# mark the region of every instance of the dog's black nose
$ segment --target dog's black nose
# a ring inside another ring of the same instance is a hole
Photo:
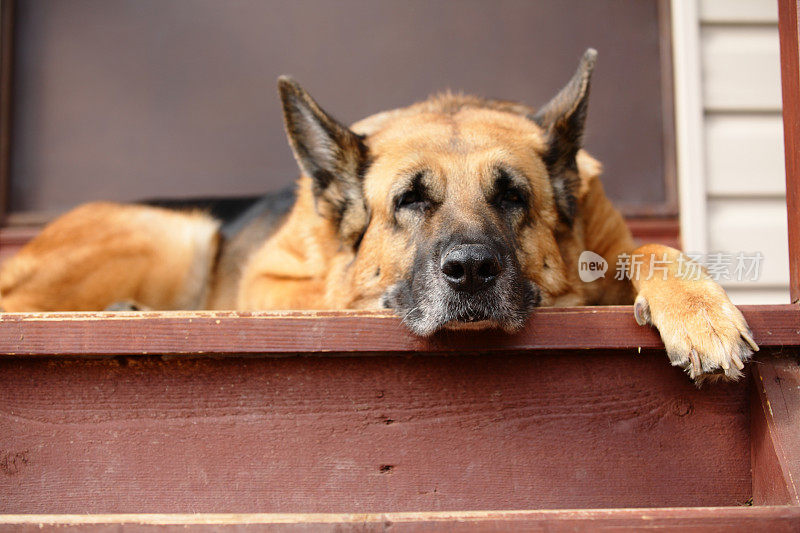
[[[454,289],[467,292],[476,292],[490,285],[502,271],[502,266],[500,258],[483,244],[465,244],[452,247],[442,258],[440,268],[445,278]]]

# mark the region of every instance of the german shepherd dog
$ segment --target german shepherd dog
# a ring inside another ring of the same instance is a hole
[[[657,327],[673,365],[682,367],[692,379],[741,377],[744,363],[758,348],[743,317],[724,292],[704,271],[690,280],[681,274],[681,267],[690,261],[677,250],[659,245],[635,246],[624,219],[605,196],[600,180],[601,165],[581,148],[595,50],[586,51],[573,78],[551,101],[538,110],[516,103],[445,93],[411,106],[373,115],[347,128],[325,112],[298,83],[285,76],[278,79],[287,135],[301,171],[293,206],[282,216],[280,200],[268,197],[227,226],[206,213],[171,210],[153,206],[94,203],[83,205],[57,219],[4,266],[0,274],[0,304],[7,311],[103,310],[122,301],[148,309],[356,309],[391,308],[417,335],[428,336],[444,328],[501,328],[510,332],[520,329],[536,306],[632,304],[636,321]],[[586,283],[579,278],[579,255],[589,249],[614,266],[624,257],[640,257],[637,268],[626,267],[628,276],[609,275]]]

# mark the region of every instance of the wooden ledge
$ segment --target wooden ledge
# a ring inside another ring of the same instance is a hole
[[[165,355],[253,355],[276,356],[300,354],[362,355],[377,354],[429,353],[434,354],[545,350],[601,349],[657,349],[664,346],[654,328],[637,326],[630,306],[611,307],[545,308],[537,310],[521,332],[511,335],[498,331],[473,331],[443,332],[428,339],[416,337],[407,330],[396,316],[383,312],[207,312],[65,313],[0,313],[0,356],[117,356],[154,354]],[[763,347],[800,346],[800,306],[788,305],[742,306],[742,311],[753,329],[755,340]]]
[[[196,514],[170,514],[0,515],[0,528],[30,525],[38,528],[80,526],[118,526],[180,526],[195,528],[229,526],[238,530],[280,525],[284,527],[317,525],[318,526],[359,527],[359,531],[383,530],[389,525],[394,530],[484,530],[491,527],[525,527],[556,529],[567,528],[571,531],[596,530],[603,527],[646,528],[715,531],[725,527],[757,526],[775,531],[789,531],[800,522],[800,507],[792,506],[745,507],[704,507],[690,508],[538,510],[369,513],[357,514],[316,513]]]

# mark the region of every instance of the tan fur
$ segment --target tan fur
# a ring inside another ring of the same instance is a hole
[[[483,206],[494,166],[501,163],[517,169],[529,179],[534,223],[516,227],[519,259],[523,274],[541,288],[543,305],[631,304],[637,296],[637,320],[657,326],[673,363],[682,366],[694,379],[718,372],[735,379],[747,354],[742,339],[756,349],[743,318],[718,285],[706,277],[696,282],[679,279],[673,267],[666,279],[618,280],[613,273],[622,254],[664,255],[676,263],[681,252],[657,244],[636,249],[624,219],[605,196],[600,180],[601,165],[584,151],[578,153],[577,215],[571,227],[558,218],[553,189],[543,159],[547,146],[546,132],[528,117],[532,109],[517,104],[446,94],[415,105],[369,117],[351,127],[364,140],[373,160],[362,189],[366,210],[346,220],[334,221],[328,205],[320,209],[309,176],[300,176],[297,202],[282,227],[250,256],[241,269],[241,279],[214,282],[228,289],[214,296],[209,304],[230,305],[236,285],[236,308],[244,310],[293,309],[364,309],[381,307],[381,294],[410,271],[415,239],[427,238],[441,228],[472,227],[482,220],[494,223],[494,213]],[[8,311],[32,311],[101,309],[119,300],[132,300],[155,309],[205,307],[211,266],[215,251],[215,223],[203,215],[171,213],[160,209],[100,203],[83,206],[60,218],[5,265],[0,273],[0,304]],[[393,219],[392,199],[417,168],[430,169],[428,187],[441,206],[425,224],[403,220],[406,231],[398,231]],[[610,264],[607,276],[588,284],[579,280],[577,261],[582,250],[596,251]],[[343,234],[355,235],[368,213],[369,221],[357,252],[342,242]]]
[[[699,278],[680,276],[681,251],[664,246],[650,244],[637,249],[632,253],[642,257],[638,274],[632,277],[634,287],[638,293],[635,304],[635,317],[641,325],[652,324],[659,330],[672,364],[684,368],[691,377],[699,382],[710,377],[719,376],[734,379],[741,377],[744,362],[750,357],[750,351],[759,351],[745,320],[736,307],[731,303],[724,290],[703,271]],[[659,265],[659,261],[666,266],[666,273],[656,267],[651,271],[651,264]],[[683,255],[682,260],[688,262],[688,258]],[[651,256],[656,263],[650,262]]]
[[[90,203],[75,209],[48,226],[15,256],[4,264],[0,274],[0,305],[7,311],[101,310],[116,302],[129,301],[154,309],[195,309],[203,307],[216,245],[217,223],[203,214],[181,214],[158,208],[107,203]]]

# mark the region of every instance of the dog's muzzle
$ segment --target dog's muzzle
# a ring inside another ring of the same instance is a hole
[[[417,334],[427,336],[441,329],[483,329],[495,327],[514,332],[523,326],[531,310],[538,305],[540,298],[538,287],[530,281],[523,278],[516,256],[491,243],[461,242],[447,247],[440,253],[418,252],[410,277],[389,288],[383,298],[384,306],[394,309],[403,319],[405,324]]]

